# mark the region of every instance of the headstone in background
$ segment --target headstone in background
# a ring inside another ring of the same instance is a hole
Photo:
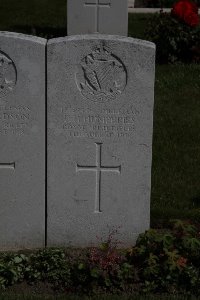
[[[128,4],[127,0],[68,0],[68,9],[67,7],[68,16],[67,18],[68,22],[67,26],[68,30],[68,35],[87,34],[98,33],[105,34],[120,35],[127,36],[128,28]]]
[[[119,238],[123,246],[132,245],[140,233],[149,228],[150,212],[151,168],[152,144],[154,88],[154,71],[155,45],[149,42],[129,38],[100,35],[88,35],[82,36],[54,39],[48,42],[48,153],[48,246],[90,246],[98,243],[97,237],[107,238],[110,230],[119,228]]]
[[[15,33],[0,32],[0,146],[0,221],[0,246],[1,250],[25,248],[34,248],[44,246],[45,220],[45,50],[46,40]]]
[[[128,0],[128,8],[134,8],[134,6],[135,0]]]

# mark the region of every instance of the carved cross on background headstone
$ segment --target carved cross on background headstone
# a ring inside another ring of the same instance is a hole
[[[0,169],[15,169],[15,163],[0,163]]]
[[[128,26],[128,0],[68,0],[68,6],[67,10],[68,14],[67,18],[68,22],[67,26],[68,30],[68,35],[85,34],[99,33],[103,34],[107,34],[120,35],[127,36]]]
[[[106,8],[110,8],[111,6],[111,0],[85,0],[85,6],[95,6],[95,30],[98,34],[99,32],[99,21],[100,21],[99,19],[100,7]]]

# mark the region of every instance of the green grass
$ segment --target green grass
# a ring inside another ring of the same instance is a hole
[[[146,14],[142,13],[140,14],[129,14],[129,23],[128,32],[128,36],[135,37],[133,38],[145,39],[145,30],[147,29],[149,21],[153,18],[154,15],[152,14]]]
[[[173,218],[180,218],[182,217],[196,219],[200,220],[200,129],[200,116],[199,112],[200,106],[200,65],[163,65],[156,68],[155,103],[154,118],[153,157],[152,180],[152,215],[153,221],[160,217],[170,216]]]
[[[5,1],[0,1],[0,30],[4,30],[20,32],[43,36],[51,37],[58,36],[62,36],[66,35],[66,0],[7,0]]]
[[[156,71],[155,105],[154,118],[154,132],[153,155],[151,211],[152,225],[157,225],[157,220],[170,217],[175,218],[192,218],[200,221],[200,116],[199,112],[200,106],[200,65],[167,65],[165,66],[157,66]],[[4,30],[20,32],[37,35],[50,38],[51,37],[66,36],[66,0],[6,0],[0,2],[0,30]],[[129,36],[140,38],[144,38],[149,19],[154,16],[150,14],[129,14]]]

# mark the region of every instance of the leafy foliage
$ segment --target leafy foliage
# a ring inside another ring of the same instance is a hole
[[[165,232],[151,229],[143,234],[141,234],[137,241],[136,247],[132,248],[131,253],[130,251],[128,261],[132,263],[139,270],[139,276],[143,284],[143,290],[147,292],[152,291],[156,291],[172,293],[184,291],[185,292],[195,292],[198,294],[200,291],[200,275],[199,271],[200,267],[200,236],[197,227],[189,223],[186,223],[179,220],[176,220],[171,222],[171,230]]]
[[[45,250],[40,250],[36,253],[29,256],[29,266],[26,267],[25,277],[28,281],[33,282],[37,280],[46,281],[50,283],[54,289],[60,288],[58,289],[67,288],[71,285],[70,277],[71,273],[68,257],[65,254],[63,250],[59,249],[43,249]]]
[[[86,249],[77,253],[72,250],[52,249],[44,249],[30,254],[14,253],[0,253],[0,288],[4,289],[9,286],[26,281],[27,283],[31,284],[43,282],[49,285],[53,290],[57,290],[69,293],[95,293],[99,291],[119,292],[126,291],[130,292],[147,293],[151,292],[155,293],[184,294],[199,294],[200,290],[200,235],[198,227],[190,223],[186,223],[179,220],[173,220],[168,230],[159,230],[151,229],[140,235],[135,246],[130,249],[122,250],[117,249],[118,241],[113,239],[117,231],[112,231],[106,241],[101,241],[100,247]]]
[[[180,20],[174,17],[170,14],[164,13],[162,11],[158,14],[157,12],[154,17],[155,18],[151,18],[146,31],[146,39],[150,40],[156,44],[157,51],[156,58],[159,63],[166,63],[183,62],[187,63],[200,61],[200,26],[192,27]]]

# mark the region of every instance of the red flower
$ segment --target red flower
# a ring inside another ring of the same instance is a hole
[[[177,17],[182,20],[187,24],[191,26],[196,26],[199,24],[198,7],[197,5],[189,0],[181,0],[179,1],[173,5],[171,13],[173,16]]]
[[[185,267],[187,263],[187,259],[183,257],[180,257],[177,261],[177,263],[178,267],[182,267],[181,268]]]
[[[194,27],[198,25],[199,23],[199,16],[196,14],[192,12],[192,13],[185,15],[184,19],[185,23],[193,27],[194,25]]]

